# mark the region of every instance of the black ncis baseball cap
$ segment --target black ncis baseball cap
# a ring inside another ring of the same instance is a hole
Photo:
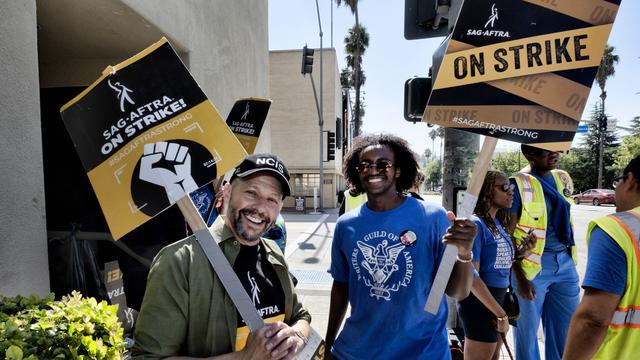
[[[260,154],[253,154],[246,157],[236,168],[230,180],[230,182],[237,178],[243,178],[259,172],[269,172],[281,182],[283,193],[283,199],[287,196],[291,195],[291,189],[289,181],[290,178],[289,173],[284,163],[275,155],[266,153]]]

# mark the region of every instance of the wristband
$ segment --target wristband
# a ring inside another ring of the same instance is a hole
[[[299,330],[295,330],[295,332],[296,336],[300,338],[303,342],[304,345],[307,345],[308,341],[309,341],[307,336],[306,336]]]
[[[472,261],[473,259],[473,253],[474,252],[470,251],[469,258],[467,259],[463,259],[459,257],[459,255],[458,254],[456,260],[459,262],[464,263],[468,263]]]
[[[505,314],[504,316],[500,317],[496,317],[498,321],[507,321],[508,319],[508,315]]]

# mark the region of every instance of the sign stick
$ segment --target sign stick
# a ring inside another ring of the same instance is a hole
[[[232,299],[238,311],[251,331],[255,331],[264,326],[264,322],[258,313],[254,305],[246,291],[242,288],[241,283],[233,269],[207,227],[198,210],[193,203],[189,195],[185,195],[176,202],[186,220],[196,237],[198,243],[202,248],[228,294]]]
[[[208,259],[240,314],[252,333],[266,325],[261,318],[249,296],[242,286],[241,283],[233,269],[207,227],[198,210],[193,203],[190,196],[186,195],[176,201],[179,208],[196,237],[198,244],[200,244]],[[321,358],[324,352],[324,341],[320,335],[311,327],[306,346],[293,358],[296,360],[308,360]]]
[[[456,215],[459,218],[469,218],[473,213],[481,189],[495,149],[498,139],[493,137],[485,137],[482,148],[475,163],[467,190],[465,191],[461,206]],[[457,247],[454,245],[447,245],[425,305],[424,310],[432,314],[436,314],[438,310],[449,279],[457,258]]]

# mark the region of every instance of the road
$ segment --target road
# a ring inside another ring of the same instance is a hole
[[[332,236],[337,218],[337,209],[328,209],[325,214],[315,215],[287,211],[283,212],[287,229],[287,245],[285,253],[291,271],[298,279],[297,292],[301,300],[313,315],[312,326],[324,337],[329,310],[330,291],[332,279],[326,271],[330,264]],[[572,210],[572,216],[574,223],[575,237],[579,252],[579,258],[578,271],[581,282],[584,277],[587,257],[586,236],[588,222],[596,218],[615,212],[615,207],[610,205],[595,206],[589,205],[573,205]],[[442,198],[438,195],[425,195],[425,200],[440,204]],[[539,336],[542,354],[544,344],[541,330]],[[508,341],[513,349],[512,332],[509,332]],[[508,358],[504,350],[502,358]]]

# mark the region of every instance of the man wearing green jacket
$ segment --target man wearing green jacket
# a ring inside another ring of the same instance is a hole
[[[254,333],[250,333],[193,235],[166,247],[156,256],[150,270],[145,294],[136,326],[133,356],[140,359],[178,358],[245,359],[291,359],[304,347],[309,331],[310,316],[298,300],[284,258],[276,243],[260,236],[273,225],[282,207],[283,199],[291,193],[288,171],[280,159],[270,154],[255,154],[247,157],[236,169],[229,184],[224,189],[224,209],[210,230],[267,325]]]

